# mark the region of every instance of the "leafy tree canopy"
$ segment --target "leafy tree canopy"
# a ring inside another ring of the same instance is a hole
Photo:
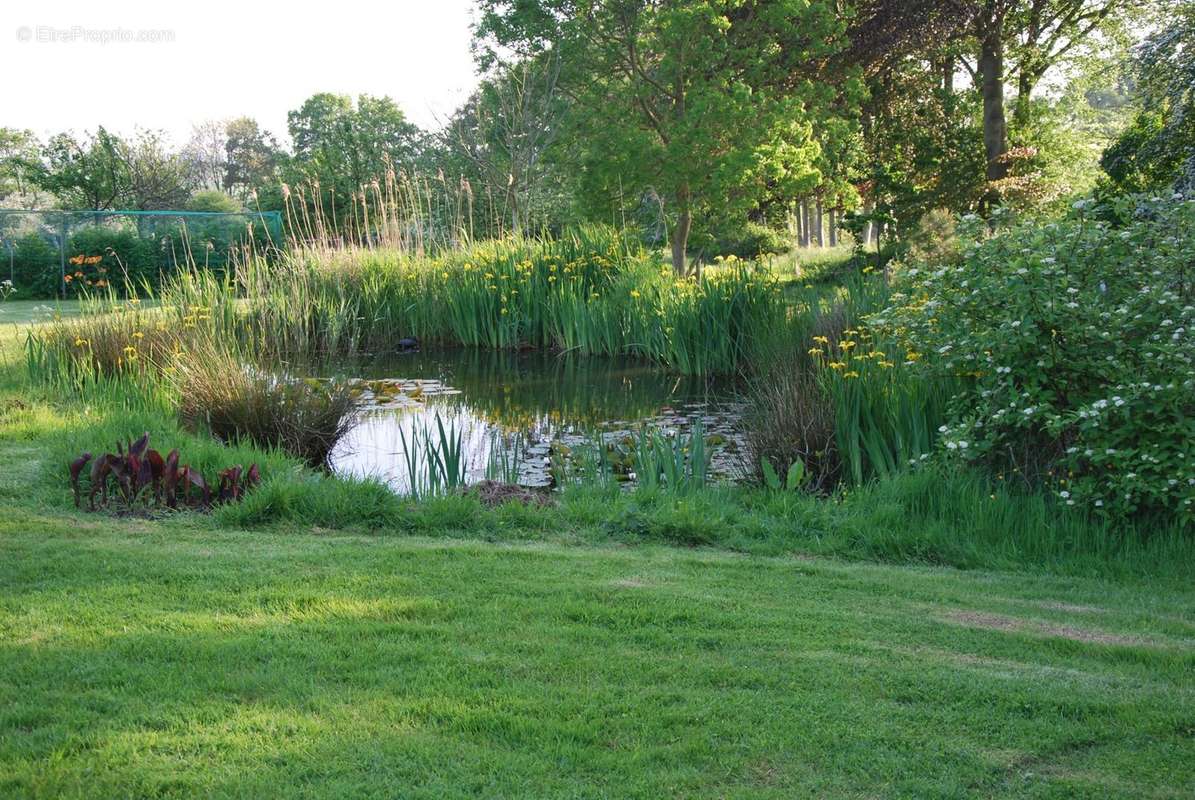
[[[859,98],[862,85],[852,80],[829,80],[833,57],[846,46],[844,17],[829,0],[672,0],[666,3],[637,0],[482,0],[477,35],[482,64],[493,64],[501,53],[528,59],[555,48],[565,61],[562,83],[582,114],[577,125],[584,141],[582,195],[595,216],[649,196],[659,198],[672,225],[672,263],[678,274],[687,271],[686,251],[692,223],[718,217],[743,219],[771,190],[794,196],[817,185],[821,177],[815,165],[820,151],[812,133],[817,120],[832,114],[843,95]]]

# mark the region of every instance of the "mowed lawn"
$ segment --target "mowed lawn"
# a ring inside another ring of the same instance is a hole
[[[994,797],[1189,797],[1195,794],[1195,594],[1175,587],[740,555],[706,550],[510,544],[312,531],[220,532],[202,520],[143,521],[16,510],[0,521],[0,797]]]

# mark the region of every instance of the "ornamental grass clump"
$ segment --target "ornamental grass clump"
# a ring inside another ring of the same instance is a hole
[[[842,474],[842,466],[835,435],[835,409],[813,370],[807,366],[787,369],[774,369],[752,380],[748,392],[748,410],[744,420],[745,444],[744,472],[756,482],[766,486],[769,467],[775,475],[786,475],[797,463],[804,478],[801,488],[816,493],[830,493],[838,484]]]
[[[1080,202],[1068,218],[1049,224],[1026,223],[991,236],[984,222],[973,218],[960,222],[961,257],[941,267],[904,270],[891,306],[869,321],[905,341],[924,380],[959,380],[941,431],[944,451],[955,458],[988,467],[996,479],[1049,488],[1063,504],[1114,518],[1155,515],[1195,523],[1195,200],[1128,198],[1109,208]]]
[[[249,441],[262,448],[276,448],[302,459],[311,467],[326,468],[330,454],[355,422],[360,394],[347,382],[315,379],[257,365],[232,349],[216,346],[200,347],[177,359],[168,376],[176,390],[178,414],[182,424],[193,430],[206,430],[224,442]]]

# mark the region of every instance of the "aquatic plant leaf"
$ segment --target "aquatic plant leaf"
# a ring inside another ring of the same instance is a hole
[[[786,487],[789,491],[793,491],[799,488],[804,483],[805,475],[805,466],[803,460],[797,459],[793,463],[789,468],[786,477]]]
[[[116,480],[118,492],[125,498],[126,502],[130,499],[132,491],[131,485],[132,473],[128,459],[125,455],[115,456],[108,454],[109,471]]]
[[[133,500],[135,501],[140,494],[144,489],[152,484],[154,480],[152,464],[148,458],[140,459],[133,488]]]
[[[238,500],[240,495],[240,477],[242,470],[241,465],[237,465],[224,470],[219,474],[220,482],[217,494],[217,502],[226,502]]]
[[[116,457],[111,454],[106,454],[93,462],[91,472],[91,487],[89,499],[89,507],[93,512],[96,508],[95,498],[97,494],[101,494],[101,503],[106,506],[108,501],[108,478],[111,472],[112,464]]]
[[[128,447],[128,455],[131,457],[135,456],[139,458],[142,457],[148,446],[150,435],[146,432],[134,442],[130,443]]]
[[[187,501],[190,502],[190,489],[193,487],[199,491],[199,506],[204,507],[209,506],[211,497],[210,489],[202,474],[188,466],[184,466],[183,471],[183,479]]]
[[[109,481],[114,478],[118,494],[129,508],[133,507],[146,489],[152,487],[153,503],[175,508],[182,505],[197,508],[207,508],[214,502],[234,502],[240,500],[246,491],[261,480],[260,471],[256,462],[246,471],[239,463],[221,471],[218,489],[208,482],[201,472],[186,465],[179,467],[180,453],[177,448],[171,450],[164,459],[159,451],[148,448],[149,439],[147,433],[135,441],[116,444],[117,453],[107,453],[94,460],[91,453],[85,453],[69,464],[71,486],[77,508],[81,505],[81,477],[87,465],[91,464],[89,506],[93,512],[97,506],[96,497],[100,496],[102,505],[107,506]]]
[[[765,458],[761,460],[761,468],[764,480],[768,488],[775,491],[782,488],[781,480],[775,469],[768,459]]]
[[[168,507],[173,508],[177,507],[177,488],[180,478],[180,473],[178,466],[180,454],[176,447],[168,453],[163,466],[163,493],[165,501]]]
[[[165,461],[158,451],[151,449],[145,453],[145,461],[150,464],[154,478],[158,479],[162,477],[164,473]]]
[[[80,507],[80,492],[79,481],[80,473],[93,456],[90,452],[86,452],[70,463],[70,480],[76,508]]]

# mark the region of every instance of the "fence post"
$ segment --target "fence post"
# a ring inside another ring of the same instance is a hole
[[[60,291],[64,301],[66,298],[66,260],[65,256],[67,227],[66,215],[66,211],[60,211],[60,218],[59,246],[60,252]]]

